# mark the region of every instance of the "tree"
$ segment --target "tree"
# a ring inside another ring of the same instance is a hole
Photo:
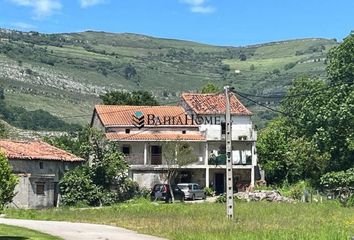
[[[310,178],[318,184],[318,177],[327,172],[338,171],[344,171],[354,166],[354,88],[353,82],[354,42],[354,36],[351,35],[345,39],[341,45],[331,51],[328,58],[329,62],[327,70],[329,82],[318,79],[311,79],[307,77],[298,78],[293,83],[289,90],[287,96],[281,101],[281,111],[283,115],[276,124],[270,124],[267,129],[261,133],[258,143],[260,159],[269,171],[281,179],[285,178],[281,165],[286,160],[297,158],[296,164],[307,170],[295,178]],[[298,166],[289,164],[291,165],[285,165],[293,171],[297,171]],[[276,163],[272,155],[279,157]],[[277,139],[271,145],[271,138]],[[283,129],[286,129],[285,134]]]
[[[118,91],[112,91],[100,96],[100,97],[103,101],[103,104],[108,105],[136,105],[141,106],[145,105],[150,106],[155,106],[160,104],[158,102],[152,94],[146,91],[139,90],[139,91],[128,92]]]
[[[184,166],[188,165],[197,161],[197,157],[194,152],[192,147],[186,142],[180,141],[172,141],[170,142],[165,142],[162,147],[163,151],[163,155],[167,165],[167,181],[169,185],[170,193],[172,198],[172,202],[174,202],[174,196],[172,186],[172,180],[174,180],[177,176],[179,169],[180,168]]]
[[[137,72],[135,68],[130,64],[127,65],[129,66],[126,66],[124,70],[124,74],[125,78],[129,80],[130,79],[136,75],[137,75]]]
[[[75,135],[74,134],[46,139],[50,144],[69,151],[85,159],[88,165],[80,166],[73,170],[66,173],[60,183],[60,187],[63,198],[63,204],[68,205],[76,205],[78,202],[85,205],[106,205],[114,202],[126,200],[131,197],[136,193],[137,185],[133,182],[129,180],[127,175],[128,165],[124,159],[123,155],[117,151],[118,147],[116,143],[108,141],[105,137],[103,132],[97,129],[87,127]],[[111,187],[116,185],[116,190],[112,192]]]
[[[3,153],[0,153],[0,210],[1,212],[4,208],[6,204],[11,202],[15,194],[14,195],[14,190],[18,180],[15,174],[13,174],[12,169],[6,157]]]
[[[229,72],[231,70],[230,65],[226,64],[223,64],[221,67],[222,70],[226,72]]]
[[[251,64],[250,66],[250,70],[253,71],[255,70],[255,68],[254,64]]]
[[[0,86],[0,101],[5,99],[4,90],[4,88]]]
[[[205,85],[202,88],[201,93],[217,93],[221,91],[220,88],[212,83],[209,83]]]
[[[259,160],[267,174],[267,181],[272,184],[293,183],[303,180],[319,179],[319,178],[326,168],[329,158],[329,154],[320,154],[315,143],[303,137],[300,138],[294,135],[294,132],[290,125],[285,125],[285,118],[278,118],[270,123],[268,127],[262,131],[258,140],[257,145],[259,156]]]
[[[353,85],[354,81],[354,34],[350,34],[340,45],[331,49],[328,56],[329,64],[327,70],[328,77],[332,84],[338,83],[339,82],[348,84]]]
[[[0,138],[6,138],[7,136],[7,130],[5,126],[6,125],[0,122]]]
[[[239,57],[240,61],[246,61],[247,60],[247,56],[246,55],[242,53],[242,55],[241,53]]]

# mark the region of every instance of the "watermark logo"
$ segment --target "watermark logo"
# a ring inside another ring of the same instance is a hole
[[[144,118],[144,114],[140,111],[136,111],[133,116],[133,125],[139,129],[143,128],[144,127],[144,123],[145,119]]]

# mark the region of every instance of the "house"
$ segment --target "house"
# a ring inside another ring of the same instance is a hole
[[[41,141],[22,141],[0,140],[0,151],[6,155],[13,169],[14,173],[18,175],[19,181],[15,189],[15,196],[10,206],[18,208],[41,208],[57,206],[59,193],[59,189],[58,184],[60,179],[66,171],[75,167],[83,163],[84,160],[72,154]]]
[[[141,185],[149,188],[155,184],[166,181],[165,175],[167,166],[163,156],[163,142],[168,141],[185,141],[190,144],[198,158],[198,162],[181,168],[176,182],[195,182],[205,187],[213,187],[216,192],[221,193],[225,191],[226,160],[225,133],[226,128],[225,121],[226,99],[224,94],[213,94],[183,93],[179,106],[131,106],[109,105],[96,105],[92,116],[91,125],[103,130],[109,140],[118,142],[120,149],[123,153],[130,167],[129,173],[130,177]],[[257,168],[256,143],[257,136],[252,126],[251,113],[237,98],[234,94],[230,94],[232,126],[232,150],[234,185],[241,191],[250,186],[254,186]]]

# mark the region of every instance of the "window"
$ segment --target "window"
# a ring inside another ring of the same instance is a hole
[[[154,165],[158,165],[162,164],[162,146],[151,146],[151,164]]]
[[[186,130],[182,130],[182,134],[186,134]]]
[[[226,134],[226,124],[227,123],[223,122],[221,124],[221,134],[224,135]]]
[[[130,129],[125,129],[125,133],[128,134],[130,133]]]
[[[43,182],[37,182],[36,185],[36,194],[39,195],[44,195],[45,191],[45,183]]]
[[[123,154],[125,155],[129,155],[130,153],[130,145],[123,145],[122,150]]]
[[[39,162],[39,168],[42,169],[44,168],[43,162]]]

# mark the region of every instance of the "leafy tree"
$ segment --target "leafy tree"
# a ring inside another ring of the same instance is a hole
[[[129,65],[125,67],[124,71],[124,75],[126,79],[130,79],[138,74],[137,73],[137,72],[135,68],[130,64],[127,64]]]
[[[6,138],[7,136],[7,130],[5,126],[6,125],[0,122],[0,138]]]
[[[291,69],[295,67],[297,63],[295,62],[291,62],[289,63],[284,66],[284,70],[286,71]]]
[[[202,87],[201,93],[217,93],[221,91],[220,88],[212,83],[210,83],[206,84],[206,85]]]
[[[172,198],[172,202],[174,202],[174,196],[172,187],[172,182],[177,176],[179,169],[180,168],[184,166],[188,165],[197,161],[197,157],[194,153],[193,149],[187,142],[177,141],[165,142],[162,147],[163,151],[163,155],[167,165],[167,181],[170,187],[170,191]]]
[[[0,101],[5,99],[4,88],[0,86]]]
[[[310,178],[315,181],[323,173],[334,171],[342,171],[354,167],[354,90],[353,86],[354,36],[350,35],[341,45],[330,52],[329,57],[328,73],[329,83],[319,79],[311,79],[304,77],[295,80],[281,104],[281,109],[284,115],[273,124],[269,125],[268,129],[261,133],[258,144],[260,161],[264,164],[267,171],[280,179],[272,178],[275,182],[289,178],[284,173],[284,162],[296,157],[296,164],[307,170],[295,177],[299,179]],[[291,161],[285,164],[292,171],[297,171],[298,167]]]
[[[246,61],[247,60],[247,56],[244,54],[240,54],[239,58],[241,62],[242,61]]]
[[[141,106],[145,105],[150,106],[155,106],[160,104],[158,102],[152,94],[146,91],[139,90],[139,91],[128,92],[118,91],[113,91],[109,92],[104,95],[100,96],[100,97],[103,101],[104,104],[109,105],[136,105]]]
[[[88,166],[81,166],[83,167],[78,167],[66,173],[60,182],[60,188],[62,196],[61,200],[63,205],[72,206],[76,205],[95,206],[100,205],[100,196],[99,196],[103,189],[93,183],[93,181],[91,177],[92,173]]]
[[[353,85],[354,81],[354,33],[345,38],[344,41],[340,45],[336,47],[331,49],[328,56],[329,64],[327,68],[328,77],[332,84],[335,84],[339,82],[348,84]]]
[[[221,67],[222,70],[226,72],[230,71],[231,70],[230,65],[226,64],[223,64]]]
[[[18,180],[15,174],[13,174],[12,169],[6,157],[3,153],[0,153],[0,210],[1,212],[4,208],[6,204],[11,202],[13,197],[14,197],[14,190]]]
[[[81,166],[72,171],[67,172],[61,182],[60,187],[63,197],[63,204],[70,205],[75,205],[78,203],[89,205],[103,205],[110,204],[117,201],[123,201],[137,193],[138,186],[127,177],[128,165],[124,159],[123,155],[117,151],[118,148],[116,144],[107,140],[102,132],[96,129],[87,127],[81,131],[76,136],[70,135],[45,139],[50,143],[63,149],[70,149],[72,153],[76,154],[86,160],[89,165]],[[118,186],[115,191],[110,190],[112,186]]]

